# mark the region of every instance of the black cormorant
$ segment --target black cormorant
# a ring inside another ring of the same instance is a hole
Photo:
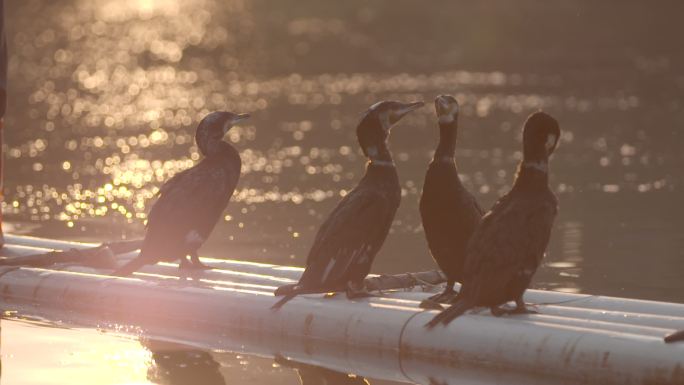
[[[531,115],[525,123],[523,133],[523,159],[519,165],[514,184],[510,192],[497,201],[490,211],[484,215],[480,224],[476,229],[468,246],[463,284],[454,304],[434,317],[426,326],[433,327],[439,323],[446,324],[471,308],[480,306],[489,307],[495,316],[508,312],[517,313],[528,312],[523,301],[523,295],[542,260],[549,240],[552,226],[557,213],[557,199],[548,186],[548,159],[555,149],[559,140],[560,130],[557,121],[546,113],[538,112]],[[498,307],[509,301],[515,301],[517,308],[511,312]]]
[[[249,114],[236,114],[229,112],[213,112],[205,117],[198,125],[195,136],[199,152],[205,156],[198,164],[175,175],[159,189],[159,197],[149,213],[144,241],[139,256],[114,272],[115,275],[127,276],[146,264],[152,264],[162,260],[173,261],[180,259],[180,267],[203,267],[197,255],[197,250],[209,236],[229,201],[240,177],[241,159],[236,149],[222,139],[226,133],[234,124],[249,118]]]
[[[459,106],[455,98],[449,95],[440,95],[435,100],[435,108],[439,123],[440,133],[439,143],[426,173],[419,207],[425,234],[430,251],[435,261],[447,277],[447,285],[445,291],[429,298],[420,305],[424,307],[436,307],[428,302],[447,302],[455,296],[453,288],[455,281],[462,282],[467,243],[481,219],[483,211],[475,199],[466,189],[461,182],[455,162],[454,154],[457,135]]]
[[[684,330],[680,330],[665,337],[664,340],[666,343],[670,343],[675,342],[684,341]]]
[[[369,272],[374,258],[386,238],[401,198],[401,189],[393,160],[387,144],[387,140],[392,126],[408,113],[424,105],[424,102],[404,103],[393,101],[382,101],[371,106],[357,126],[357,137],[363,152],[369,159],[365,174],[357,186],[348,193],[338,204],[319,229],[307,258],[306,268],[297,284],[282,286],[275,291],[275,295],[286,295],[272,307],[277,309],[298,294],[311,293],[319,293],[346,290],[348,298],[367,295],[362,281]]]

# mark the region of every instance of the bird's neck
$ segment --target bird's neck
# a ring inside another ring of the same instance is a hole
[[[540,159],[525,159],[519,163],[513,189],[529,189],[548,188],[548,158],[542,158]]]
[[[368,146],[367,146],[365,150],[369,160],[369,165],[373,166],[382,167],[394,167],[395,165],[390,151],[386,142]]]
[[[232,159],[236,156],[240,157],[239,156],[238,152],[233,146],[226,142],[221,140],[216,141],[210,141],[204,146],[200,147],[200,152],[208,159],[212,159],[219,160],[228,158]]]
[[[440,136],[439,143],[435,152],[433,160],[438,161],[453,162],[455,151],[457,135],[457,121],[453,121],[451,122],[440,122]]]
[[[365,175],[362,180],[361,184],[365,183],[378,184],[384,185],[383,189],[387,191],[400,191],[399,181],[397,171],[393,162],[384,161],[372,160],[367,163]]]

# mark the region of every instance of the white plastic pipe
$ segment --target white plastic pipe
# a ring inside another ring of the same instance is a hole
[[[578,324],[588,320],[606,322],[609,328],[617,329],[621,325],[628,325],[655,328],[653,335],[679,329],[684,323],[684,317],[675,315],[682,312],[683,305],[649,301],[635,301],[644,309],[656,308],[659,312],[655,314],[647,313],[605,310],[597,306],[597,301],[606,297],[585,296],[581,299],[554,305],[541,305],[537,308],[543,316],[557,316],[553,322],[561,324]],[[206,271],[191,271],[182,281],[178,277],[179,271],[176,264],[166,263],[144,266],[135,276],[142,279],[165,281],[170,284],[176,280],[178,285],[199,287],[254,290],[270,295],[277,285],[295,282],[288,278],[256,273],[252,272],[270,273],[280,271],[271,267],[255,268],[261,264],[238,263],[232,264],[234,270],[217,269]],[[398,291],[386,293],[380,300],[388,304],[417,307],[420,301],[427,297],[427,293]],[[46,249],[9,245],[3,251],[14,255],[33,254],[50,251]],[[543,302],[554,296],[555,292],[528,290],[527,300],[531,302]],[[67,266],[68,270],[86,273],[109,274],[108,271],[79,266]],[[608,297],[609,303],[613,308],[620,308],[619,303],[624,303],[626,309],[635,304],[633,300]],[[128,259],[138,254],[135,252],[124,255]],[[316,298],[322,295],[311,295],[304,298]],[[594,306],[588,307],[581,307],[586,302]],[[235,270],[247,266],[247,271]],[[673,314],[661,315],[668,312]]]
[[[423,326],[436,312],[424,312],[413,306],[401,306],[382,298],[352,301],[341,298],[325,299],[314,296],[295,299],[276,313],[269,309],[274,297],[259,291],[218,288],[198,288],[134,279],[112,278],[108,276],[25,268],[13,269],[3,268],[0,274],[5,309],[15,307],[26,312],[59,314],[62,319],[74,318],[79,322],[117,330],[134,325],[146,335],[216,349],[230,349],[237,344],[248,350],[250,341],[257,338],[264,344],[281,339],[289,341],[293,347],[283,344],[272,351],[287,356],[312,357],[311,364],[320,364],[333,351],[344,354],[346,370],[371,377],[428,383],[428,378],[447,380],[451,374],[425,371],[433,363],[475,371],[500,371],[502,376],[523,377],[530,375],[567,382],[585,382],[607,384],[640,384],[647,383],[680,384],[684,379],[684,344],[664,344],[661,338],[645,332],[644,328],[619,326],[614,330],[597,329],[595,321],[576,325],[557,324],[551,316],[535,315],[497,318],[489,315],[467,314],[446,326],[427,331]],[[377,361],[367,360],[367,355],[354,355],[359,350],[378,357]]]

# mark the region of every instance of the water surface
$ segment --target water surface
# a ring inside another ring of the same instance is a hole
[[[361,112],[378,99],[425,100],[428,106],[404,119],[392,132],[391,145],[403,188],[403,200],[389,236],[372,270],[391,273],[435,268],[425,244],[417,208],[424,172],[437,140],[436,118],[429,102],[440,93],[453,93],[462,105],[457,161],[465,184],[486,207],[509,189],[520,154],[520,127],[528,113],[542,108],[559,119],[564,136],[552,161],[551,184],[561,203],[546,261],[533,283],[538,288],[684,302],[684,212],[683,197],[684,54],[679,37],[684,34],[679,18],[684,8],[680,3],[616,2],[567,1],[562,4],[489,0],[475,3],[386,1],[321,3],[317,1],[113,0],[26,1],[8,2],[11,85],[6,133],[6,194],[3,211],[17,232],[80,240],[99,240],[143,236],[145,219],[158,187],[173,174],[193,165],[200,158],[191,136],[198,121],[211,110],[250,112],[254,119],[232,130],[228,138],[241,151],[244,172],[234,198],[202,252],[206,255],[302,266],[318,225],[337,202],[363,175],[364,162],[353,133]]]
[[[209,352],[187,346],[158,341],[141,340],[128,336],[75,327],[69,328],[35,319],[13,319],[1,319],[2,335],[2,384],[30,384],[117,385],[170,384],[181,385],[270,384],[295,385],[320,384],[329,381],[338,385],[359,385],[370,383],[381,385],[399,384],[384,380],[373,380],[287,360],[253,356],[230,352]],[[36,347],[40,347],[40,354],[36,354]]]

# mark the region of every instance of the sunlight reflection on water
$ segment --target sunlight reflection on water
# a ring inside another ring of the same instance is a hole
[[[273,359],[228,352],[209,352],[186,346],[149,340],[141,341],[129,336],[81,328],[66,328],[35,320],[2,319],[2,382],[8,384],[50,384],[54,383],[120,385],[165,384],[220,384],[233,383],[268,384],[279,383],[289,385],[299,384],[297,372],[289,367],[275,363]],[[40,347],[40,354],[36,354],[36,347]]]
[[[43,235],[98,239],[141,235],[146,215],[162,182],[200,160],[193,136],[196,123],[208,112],[221,109],[252,113],[250,123],[232,129],[227,138],[242,152],[243,175],[232,202],[207,247],[208,254],[224,256],[227,249],[237,257],[300,265],[322,216],[357,182],[365,162],[354,139],[354,127],[366,107],[380,98],[431,100],[437,93],[453,93],[463,105],[457,157],[463,181],[486,206],[510,188],[520,150],[519,128],[526,114],[541,107],[559,117],[564,133],[552,166],[552,186],[561,199],[561,214],[547,263],[540,273],[540,285],[575,291],[585,287],[602,286],[603,279],[580,279],[595,258],[638,258],[635,248],[624,246],[634,231],[645,231],[638,222],[645,216],[661,215],[663,226],[650,235],[652,240],[665,236],[667,260],[680,256],[684,240],[673,232],[682,225],[673,204],[682,185],[680,139],[672,128],[681,114],[681,92],[667,94],[668,103],[663,108],[662,95],[641,85],[660,79],[651,75],[669,66],[643,57],[637,61],[638,77],[627,66],[607,73],[598,67],[592,72],[521,70],[520,65],[483,70],[457,66],[440,50],[451,41],[448,35],[426,38],[405,49],[378,42],[383,32],[363,32],[386,6],[360,7],[350,16],[307,15],[302,10],[242,2],[192,1],[97,0],[53,3],[42,0],[10,5],[16,25],[10,38],[13,106],[7,121],[7,191],[3,210],[12,221],[43,221]],[[392,134],[391,143],[403,187],[403,202],[377,266],[380,271],[430,269],[416,206],[425,169],[437,140],[434,113],[429,106],[404,119]],[[611,242],[595,242],[596,228],[614,227],[606,218],[624,224]],[[432,67],[420,67],[422,47],[434,38],[441,49],[432,51]],[[599,214],[608,206],[625,204],[634,211],[611,217]],[[399,54],[412,70],[396,69],[388,58]],[[328,61],[328,47],[335,47],[335,62]],[[52,15],[39,23],[27,22],[43,14]],[[395,32],[406,42],[413,39],[402,31]],[[346,5],[338,5],[339,15],[345,15]]]
[[[527,114],[541,107],[557,117],[564,132],[552,163],[551,185],[560,198],[560,212],[546,261],[535,278],[535,288],[684,301],[684,235],[684,207],[681,203],[684,158],[681,125],[684,120],[684,78],[673,43],[638,28],[667,29],[661,36],[682,36],[666,28],[679,24],[680,12],[663,7],[645,9],[623,3],[619,19],[607,30],[604,21],[615,13],[612,7],[526,2],[499,2],[495,8],[457,2],[436,8],[392,1],[323,3],[314,1],[281,2],[194,0],[31,0],[8,2],[11,94],[5,132],[6,196],[2,208],[14,231],[55,237],[94,240],[141,236],[146,215],[162,182],[200,160],[193,136],[196,123],[210,111],[223,109],[253,114],[249,123],[233,128],[226,138],[242,152],[243,175],[233,199],[203,254],[301,266],[320,221],[362,175],[364,163],[353,132],[361,113],[378,99],[425,100],[428,106],[401,121],[390,139],[403,190],[403,201],[387,241],[374,264],[374,272],[391,273],[432,269],[416,207],[424,174],[436,142],[437,128],[430,102],[439,93],[454,93],[462,107],[457,158],[463,182],[486,207],[509,188],[520,156],[520,126]],[[156,355],[136,341],[86,330],[47,329],[3,320],[3,383],[69,378],[71,383],[161,383],[177,355]],[[269,361],[225,353],[219,370],[241,383],[298,383],[295,373]],[[215,373],[216,362],[197,356],[205,373]],[[524,29],[533,17],[545,32]]]

